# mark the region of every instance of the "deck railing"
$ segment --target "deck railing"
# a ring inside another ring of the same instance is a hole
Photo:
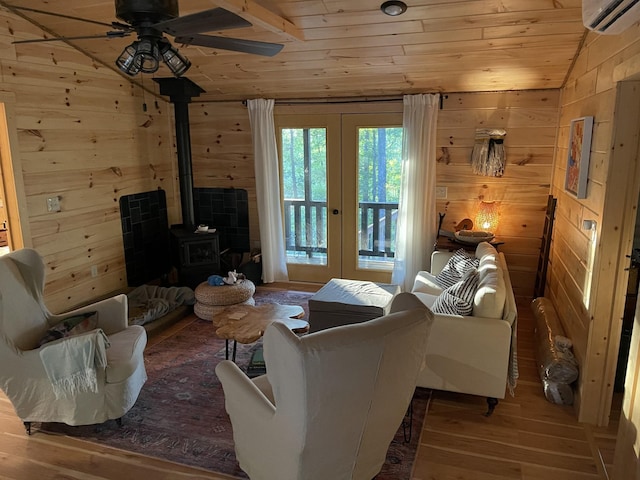
[[[284,214],[286,251],[304,253],[310,259],[316,254],[326,255],[327,249],[327,240],[326,236],[328,212],[325,201],[289,200],[284,200]],[[359,202],[359,256],[393,258],[395,253],[395,232],[398,206],[398,202]]]

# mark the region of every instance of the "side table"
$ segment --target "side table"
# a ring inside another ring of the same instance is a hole
[[[461,248],[469,252],[475,252],[477,245],[471,244],[467,244],[459,242],[453,238],[448,237],[444,236],[437,236],[436,242],[434,246],[434,250],[455,251]],[[487,242],[497,249],[505,243],[494,238],[491,242]]]

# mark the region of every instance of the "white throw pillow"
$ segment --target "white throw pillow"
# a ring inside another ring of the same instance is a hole
[[[437,274],[435,278],[436,283],[441,287],[445,289],[452,286],[461,280],[467,271],[468,271],[479,266],[479,259],[468,253],[463,249],[458,249],[448,261],[440,273]]]
[[[412,288],[412,293],[417,293],[417,292],[430,294],[434,295],[438,295],[443,292],[443,288],[437,283],[435,275],[425,271],[419,271],[415,278],[413,287]]]

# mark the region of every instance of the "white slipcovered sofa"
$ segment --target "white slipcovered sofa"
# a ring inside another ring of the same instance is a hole
[[[516,340],[517,312],[511,283],[504,256],[487,242],[482,242],[477,247],[475,256],[479,259],[478,274],[479,282],[473,298],[473,313],[467,316],[439,313],[435,313],[426,351],[426,366],[419,375],[417,386],[488,397],[490,415],[499,398],[504,398],[506,387],[514,388],[517,378]],[[436,278],[455,252],[435,251],[431,259],[431,272],[422,271],[417,274],[412,291],[423,303],[432,308],[438,297],[443,291]]]

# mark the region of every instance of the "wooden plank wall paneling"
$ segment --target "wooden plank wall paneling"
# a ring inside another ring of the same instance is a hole
[[[447,200],[438,200],[438,212],[445,213],[443,228],[451,230],[464,218],[474,218],[479,200],[495,201],[499,204],[500,221],[496,234],[505,244],[499,247],[505,254],[516,295],[532,296],[547,199],[550,186],[559,102],[559,91],[553,90],[496,93],[449,94],[438,117],[438,140],[439,156],[437,170],[437,186],[447,186]],[[508,163],[503,177],[486,177],[473,174],[469,166],[476,128],[504,128],[507,132],[504,142]]]
[[[259,248],[259,229],[255,181],[254,159],[250,125],[247,109],[241,102],[199,103],[190,103],[189,118],[191,129],[191,136],[194,188],[231,188],[246,189],[248,194],[250,241],[251,248]]]
[[[498,201],[502,217],[497,233],[505,243],[500,249],[505,252],[516,295],[532,295],[547,198],[550,186],[560,96],[557,90],[535,91],[450,95],[444,101],[444,108],[439,112],[437,142],[439,157],[437,168],[437,185],[447,187],[448,198],[437,202],[437,211],[446,213],[444,228],[451,229],[464,218],[473,218],[480,199]],[[252,246],[259,244],[259,230],[255,200],[255,182],[249,120],[246,108],[238,103],[195,103],[190,106],[191,135],[195,187],[210,187],[245,188],[249,191]],[[506,128],[505,145],[508,165],[502,178],[477,176],[472,173],[469,163],[476,128],[485,127]],[[366,113],[401,111],[403,107],[399,101],[382,103],[285,105],[276,105],[275,114]]]
[[[46,303],[52,311],[59,312],[127,285],[119,210],[119,198],[124,195],[162,188],[167,192],[170,222],[179,222],[179,203],[176,180],[172,106],[134,86],[124,78],[105,68],[62,42],[14,46],[12,33],[33,32],[35,26],[0,11],[0,52],[1,90],[14,98],[15,119],[8,127],[16,130],[17,144],[12,147],[18,158],[13,158],[14,164],[19,165],[27,203],[28,219],[20,219],[28,224],[31,236],[24,241],[43,254],[46,267]],[[47,212],[46,197],[60,196],[61,213]],[[91,277],[92,265],[97,266],[98,276]],[[144,113],[142,105],[146,100],[148,111]]]
[[[634,175],[622,162],[622,156],[616,166],[613,160],[615,155],[622,155],[623,145],[614,146],[616,135],[621,133],[620,127],[631,120],[627,112],[636,108],[629,105],[619,105],[616,113],[616,82],[640,73],[640,27],[637,23],[621,35],[607,36],[589,33],[563,91],[556,154],[553,173],[552,192],[558,199],[548,279],[547,294],[556,305],[568,335],[572,340],[582,368],[576,404],[580,421],[597,424],[606,424],[608,420],[617,356],[625,288],[617,288],[617,283],[623,284],[627,275],[623,268],[626,236],[632,237],[636,210],[625,211],[625,205],[637,205],[637,192],[629,193],[628,180]],[[571,119],[593,114],[595,120],[586,199],[577,199],[564,191],[567,149]],[[582,228],[582,220],[595,220],[598,224],[592,283],[588,287],[590,233]],[[632,148],[632,142],[628,142],[626,149]],[[615,118],[622,119],[616,127]],[[626,228],[630,222],[631,232]]]

